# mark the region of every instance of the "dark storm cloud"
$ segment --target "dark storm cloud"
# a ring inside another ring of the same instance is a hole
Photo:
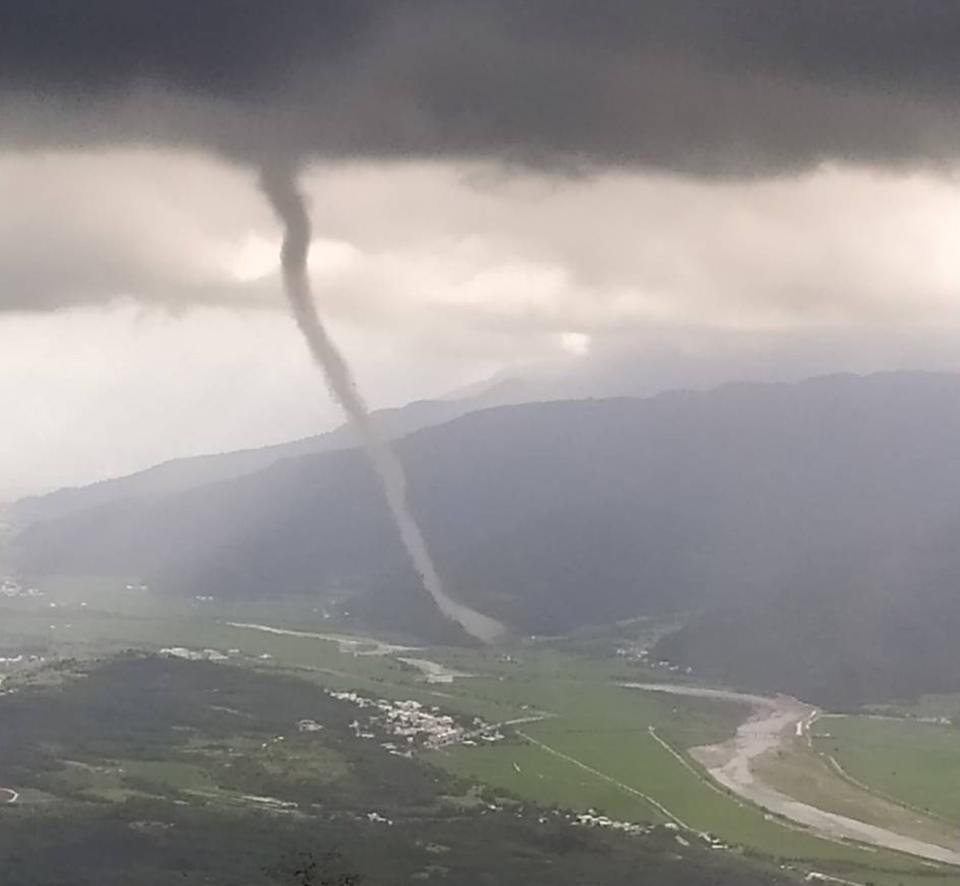
[[[485,157],[550,166],[637,165],[700,174],[769,174],[800,169],[828,159],[887,164],[950,163],[959,151],[960,5],[952,0],[486,0],[263,0],[170,0],[161,4],[129,0],[25,0],[0,5],[0,77],[5,115],[0,140],[21,147],[140,142],[199,145],[252,161],[279,154],[327,157]]]

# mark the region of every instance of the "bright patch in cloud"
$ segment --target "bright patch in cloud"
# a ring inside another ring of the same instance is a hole
[[[277,271],[280,245],[280,237],[269,239],[253,232],[249,232],[237,248],[230,250],[223,263],[227,274],[234,280],[241,283],[247,283],[264,279]]]
[[[592,341],[590,336],[582,333],[574,332],[568,332],[560,335],[560,344],[562,349],[571,355],[577,357],[583,357],[589,354]]]

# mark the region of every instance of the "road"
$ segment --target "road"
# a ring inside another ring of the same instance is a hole
[[[724,690],[658,683],[625,683],[626,688],[745,703],[752,707],[752,714],[738,729],[734,738],[720,744],[690,749],[690,753],[719,785],[763,808],[832,839],[846,839],[897,851],[934,861],[960,866],[960,851],[919,840],[797,801],[760,780],[752,766],[753,761],[768,751],[778,748],[805,727],[818,712],[815,708],[788,696],[769,697]]]
[[[240,629],[253,630],[271,634],[318,640],[337,643],[339,651],[343,653],[354,653],[358,655],[372,655],[381,656],[401,652],[417,652],[422,648],[388,643],[373,637],[331,633],[321,633],[275,627],[261,624],[231,622],[227,621],[226,626]]]
[[[692,829],[651,796],[630,785],[626,784],[587,764],[573,757],[554,748],[522,731],[518,730],[516,734],[533,745],[550,754],[587,772],[597,778],[611,784],[627,793],[637,797],[656,809],[667,819],[688,831]]]

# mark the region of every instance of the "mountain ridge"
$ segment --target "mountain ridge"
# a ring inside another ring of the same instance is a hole
[[[92,483],[66,487],[18,499],[6,505],[9,518],[22,525],[63,516],[125,499],[170,495],[208,484],[257,472],[280,460],[319,452],[357,447],[356,434],[347,422],[327,432],[295,440],[249,448],[170,459],[130,474],[103,479]],[[404,435],[421,427],[445,421],[469,411],[511,396],[511,383],[507,379],[499,384],[473,388],[462,396],[417,400],[403,406],[374,410],[371,418],[388,440]]]
[[[901,373],[869,376],[833,375],[794,384],[732,384],[707,392],[672,392],[649,398],[558,401],[487,408],[411,433],[395,444],[410,479],[410,500],[452,595],[526,633],[550,634],[639,614],[699,612],[663,653],[702,672],[824,699],[839,678],[844,699],[960,684],[960,657],[945,640],[960,633],[960,560],[949,543],[960,530],[960,375]],[[119,503],[27,528],[14,540],[15,563],[23,573],[139,574],[160,592],[250,596],[316,592],[348,585],[396,608],[413,607],[417,584],[384,507],[376,480],[359,451],[341,450],[279,461],[261,472],[148,502]],[[872,645],[910,634],[912,652],[890,657],[894,670],[874,661]],[[794,627],[789,643],[759,644]],[[829,622],[849,626],[847,647]],[[724,643],[707,642],[718,630],[726,633]],[[778,651],[790,648],[795,662],[783,661]]]

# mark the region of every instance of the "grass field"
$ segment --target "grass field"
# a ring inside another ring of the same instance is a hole
[[[960,828],[960,728],[906,719],[880,719],[856,716],[824,718],[816,723],[814,739],[817,750],[834,758],[850,777],[889,797],[939,816]]]
[[[864,709],[865,714],[890,715],[900,717],[931,719],[935,720],[942,719],[951,720],[956,724],[960,723],[960,694],[926,694],[909,701],[901,701],[896,703],[872,705]]]
[[[838,777],[838,771],[828,755],[820,754],[810,746],[805,738],[796,738],[780,749],[766,753],[754,766],[765,782],[791,797],[815,807],[947,848],[955,847],[958,840],[957,828],[938,818],[923,815],[848,778]]]
[[[959,872],[895,854],[821,839],[786,824],[714,787],[683,753],[688,747],[719,742],[732,734],[746,712],[734,704],[619,688],[617,680],[665,677],[613,656],[614,645],[595,635],[577,642],[519,643],[508,651],[432,648],[416,654],[471,676],[430,685],[419,671],[390,655],[353,654],[335,642],[228,626],[228,620],[335,633],[314,606],[288,600],[272,614],[262,604],[229,604],[190,600],[169,601],[123,590],[122,584],[104,583],[65,582],[48,586],[43,598],[4,600],[0,610],[0,640],[8,650],[18,643],[39,645],[50,655],[87,657],[129,648],[158,649],[171,646],[217,650],[235,664],[289,674],[316,684],[394,699],[415,699],[456,713],[482,716],[487,722],[510,723],[507,741],[488,747],[458,747],[432,753],[432,761],[470,782],[493,787],[523,801],[578,810],[595,809],[619,820],[656,823],[672,820],[760,856],[878,886],[929,886],[960,882]],[[231,793],[215,783],[204,755],[224,750],[187,746],[184,757],[168,765],[117,763],[124,772],[72,774],[78,788],[108,799],[130,791],[191,792],[229,802]],[[299,759],[288,749],[264,752],[258,759],[265,776],[279,776],[302,767],[318,782],[341,765],[335,758]],[[941,814],[960,816],[960,795],[949,801],[943,786]],[[862,767],[850,772],[872,786],[885,787]],[[935,765],[959,765],[956,755]]]
[[[440,762],[457,773],[541,803],[595,809],[618,820],[661,821],[668,817],[727,842],[789,863],[797,862],[855,881],[882,884],[960,883],[960,875],[950,869],[929,866],[896,854],[827,841],[784,824],[712,787],[689,763],[682,762],[647,731],[651,725],[663,736],[672,730],[685,733],[691,745],[719,739],[730,727],[729,720],[698,699],[683,699],[587,683],[553,687],[550,699],[560,702],[554,716],[519,728],[537,743],[521,742],[481,749],[457,748],[437,754]]]

